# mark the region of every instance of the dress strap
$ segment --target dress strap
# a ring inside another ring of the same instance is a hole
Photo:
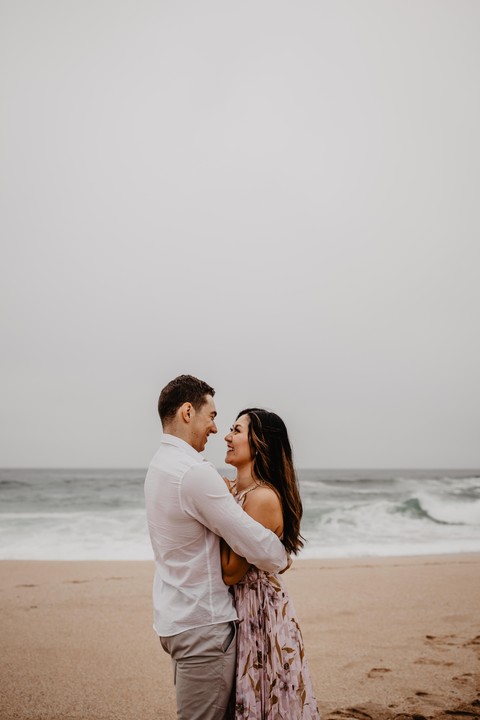
[[[264,485],[264,483],[259,483],[257,484],[252,486],[246,489],[239,492],[236,497],[237,497],[238,502],[243,503],[247,495],[247,494]]]

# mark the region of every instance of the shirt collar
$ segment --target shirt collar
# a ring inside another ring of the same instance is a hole
[[[163,433],[161,437],[161,441],[162,443],[174,445],[183,450],[193,457],[202,461],[205,459],[203,455],[194,449],[192,446],[182,439],[176,436],[167,433]]]

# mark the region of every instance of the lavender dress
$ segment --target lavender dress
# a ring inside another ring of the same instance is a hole
[[[233,587],[236,610],[239,618],[237,641],[237,662],[235,696],[232,700],[229,717],[238,720],[246,718],[253,720],[318,720],[320,717],[305,656],[302,636],[293,605],[284,586],[277,575],[268,573],[251,566],[240,582]],[[246,493],[240,493],[236,500],[243,505]]]

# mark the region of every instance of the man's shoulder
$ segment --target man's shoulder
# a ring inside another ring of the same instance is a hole
[[[158,482],[160,478],[168,478],[177,482],[179,486],[187,489],[193,486],[200,487],[208,487],[224,491],[224,482],[214,465],[209,461],[205,460],[199,453],[196,457],[173,445],[161,445],[150,462],[146,477],[146,481]]]
[[[150,467],[156,468],[162,471],[176,470],[184,473],[188,468],[202,463],[204,459],[199,456],[197,457],[187,452],[181,447],[177,445],[162,442],[160,446],[150,462]]]
[[[206,512],[209,507],[209,514],[217,506],[215,501],[223,502],[230,499],[234,501],[226,486],[224,481],[212,463],[205,460],[201,463],[191,466],[179,481],[179,495],[180,501],[184,509],[189,510],[202,508]]]
[[[210,479],[210,480],[219,481],[224,485],[222,478],[213,464],[204,459],[201,462],[191,463],[184,475],[184,479],[186,482],[199,481]]]

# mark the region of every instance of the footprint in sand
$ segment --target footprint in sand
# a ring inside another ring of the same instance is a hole
[[[415,663],[413,664],[429,665],[449,667],[455,664],[452,662],[448,662],[427,658],[419,658],[413,662]]]
[[[471,718],[478,718],[480,717],[479,713],[475,710],[463,709],[462,707],[457,709],[449,710],[445,710],[445,714],[454,718],[456,717]]]
[[[444,635],[442,636],[426,635],[427,644],[431,646],[435,646],[437,649],[442,650],[446,649],[445,646],[455,646],[459,644],[458,640],[457,640],[455,635]]]
[[[327,720],[333,719],[334,720],[372,720],[372,716],[363,710],[354,707],[350,707],[346,709],[335,710],[329,714]]]
[[[464,673],[463,675],[457,676],[452,677],[452,682],[453,680],[456,684],[464,686],[472,682],[473,677],[472,673]]]
[[[14,586],[18,588],[24,587],[25,588],[30,588],[37,587],[37,585],[35,584],[21,584]]]
[[[379,678],[383,677],[385,673],[391,672],[392,671],[388,668],[373,668],[368,672],[367,677],[370,678]]]
[[[466,646],[473,645],[479,645],[480,647],[480,635],[478,635],[471,640],[466,642],[464,645]]]
[[[372,716],[358,708],[352,707],[347,709],[349,713],[353,713],[355,718],[359,718],[360,720],[364,718],[368,720],[372,720]]]
[[[80,584],[87,583],[90,581],[88,580],[72,580],[70,581],[64,581],[64,584]]]

